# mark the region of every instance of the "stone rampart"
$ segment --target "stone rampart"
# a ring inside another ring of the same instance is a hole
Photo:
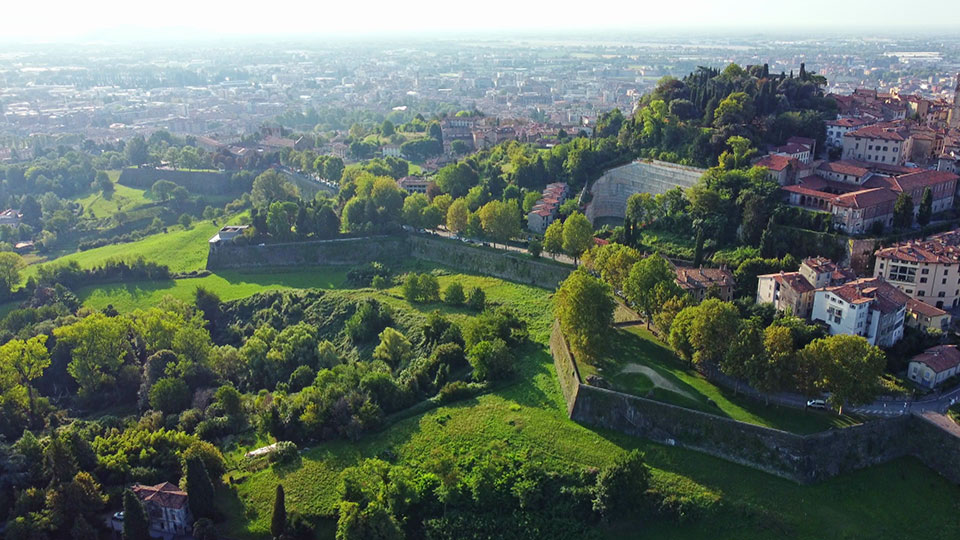
[[[687,188],[693,186],[706,171],[702,169],[654,160],[638,160],[628,164],[607,170],[600,178],[596,180],[591,188],[592,199],[586,210],[586,215],[592,223],[598,218],[625,218],[627,198],[636,193],[660,194],[676,187]]]
[[[623,393],[582,384],[576,364],[558,325],[554,325],[550,343],[557,372],[571,419],[586,425],[619,431],[665,444],[679,446],[709,454],[804,484],[814,483],[848,472],[909,455],[915,456],[949,480],[960,483],[960,428],[941,425],[938,421],[950,422],[937,414],[930,417],[908,416],[872,421],[856,426],[808,435],[801,435],[741,422]]]

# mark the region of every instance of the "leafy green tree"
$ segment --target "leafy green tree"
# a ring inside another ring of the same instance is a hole
[[[562,230],[563,244],[563,251],[572,257],[576,260],[588,249],[593,246],[593,228],[588,219],[582,214],[578,212],[574,212],[564,221]]]
[[[183,212],[178,219],[178,223],[185,229],[189,229],[192,224],[193,218],[188,214]]]
[[[299,208],[296,203],[288,201],[276,201],[271,203],[268,208],[266,221],[267,229],[271,235],[280,240],[289,240],[294,237],[292,229],[296,220]]]
[[[477,172],[464,162],[449,165],[439,170],[436,176],[436,181],[437,185],[444,193],[448,193],[455,199],[464,197],[471,188],[479,183],[479,177]]]
[[[277,484],[276,491],[271,520],[271,526],[270,530],[272,535],[275,540],[282,538],[287,528],[287,517],[285,505],[285,496],[282,484]]]
[[[639,502],[643,500],[650,485],[650,472],[645,462],[643,454],[637,450],[633,450],[628,453],[619,455],[613,464],[603,469],[597,477],[593,492],[593,509],[606,519],[613,517],[635,512]]]
[[[391,327],[387,327],[379,334],[380,342],[373,352],[374,359],[382,360],[392,367],[397,368],[410,359],[412,352],[412,345],[402,333]]]
[[[216,540],[216,530],[212,521],[207,518],[200,518],[194,522],[192,534],[196,540]]]
[[[460,197],[451,203],[446,214],[446,226],[449,231],[459,234],[465,231],[467,226],[467,222],[469,217],[469,209],[465,200]]]
[[[109,199],[115,191],[115,187],[108,174],[103,171],[98,171],[95,180],[95,185],[103,194],[104,198]]]
[[[494,200],[484,205],[478,212],[484,232],[491,238],[496,241],[504,242],[520,234],[520,218],[519,209],[516,204]]]
[[[932,216],[933,204],[933,196],[930,187],[926,187],[923,192],[920,205],[917,216],[917,221],[921,226],[925,226],[929,224]]]
[[[186,471],[186,489],[189,496],[190,511],[195,518],[206,518],[211,519],[215,517],[215,511],[213,506],[214,492],[214,486],[202,459],[196,456],[186,459],[185,465]]]
[[[585,359],[599,359],[605,349],[613,319],[615,301],[610,287],[598,279],[589,275],[585,269],[579,268],[562,283],[556,294],[554,312],[568,341],[573,349]]]
[[[83,516],[79,516],[74,522],[70,532],[70,536],[71,540],[98,540],[99,536],[97,532]]]
[[[179,413],[186,409],[190,406],[191,394],[189,387],[182,379],[176,378],[162,378],[155,383],[150,390],[149,395],[149,401],[151,408],[158,410],[166,414],[172,414]]]
[[[820,386],[822,390],[832,393],[828,401],[842,413],[842,407],[846,404],[864,404],[874,400],[880,388],[879,380],[884,371],[886,364],[885,354],[877,347],[871,345],[864,337],[840,334],[815,340],[806,346],[800,353],[808,358],[811,363],[818,366],[822,375]]]
[[[903,229],[908,228],[912,225],[914,216],[914,206],[912,198],[908,193],[900,193],[895,201],[893,221],[894,227]]]
[[[497,338],[490,341],[481,341],[471,347],[467,357],[470,364],[473,368],[473,378],[479,381],[495,380],[508,378],[514,371],[514,361],[513,356],[506,344],[502,339]]]
[[[340,182],[344,169],[344,162],[340,157],[332,156],[325,161],[322,175],[326,179],[332,182]]]
[[[251,194],[251,200],[256,207],[261,208],[265,208],[272,203],[276,201],[295,201],[298,197],[298,191],[296,187],[284,178],[282,174],[273,169],[269,169],[256,177],[253,183]]]
[[[147,519],[146,513],[138,496],[128,489],[123,492],[123,507],[124,517],[122,531],[123,540],[139,540],[149,538],[149,523]]]
[[[384,120],[380,128],[380,134],[384,137],[388,137],[392,136],[395,132],[395,127],[393,123],[388,120]]]
[[[54,334],[60,345],[69,349],[71,359],[67,367],[68,372],[80,386],[80,395],[85,398],[92,398],[104,390],[113,387],[116,374],[122,364],[129,349],[127,338],[127,324],[120,318],[108,317],[101,313],[94,313],[70,325],[55,329]]]
[[[126,141],[124,152],[127,162],[131,165],[140,165],[148,162],[149,158],[149,154],[147,144],[145,140],[142,136],[138,135]]]
[[[486,303],[485,293],[480,287],[474,287],[468,292],[466,303],[467,307],[476,312],[481,312],[484,310]]]
[[[635,263],[630,270],[623,286],[627,299],[644,313],[648,328],[656,309],[672,297],[678,296],[683,293],[676,284],[676,274],[666,259],[654,254]]]
[[[170,181],[161,179],[156,181],[151,187],[150,191],[153,197],[161,201],[166,201],[170,199],[174,190],[178,187],[175,183]]]
[[[522,204],[522,208],[524,213],[529,213],[541,198],[541,194],[536,191],[528,191],[524,196]]]
[[[714,126],[718,127],[747,124],[752,121],[755,115],[755,110],[753,98],[748,94],[744,92],[734,92],[729,95],[720,102],[714,112]]]
[[[27,390],[30,414],[33,419],[37,412],[35,390],[31,382],[41,376],[50,364],[50,355],[46,346],[47,336],[42,334],[25,341],[17,339],[10,340],[0,348],[0,379],[4,379],[9,369],[13,380]]]
[[[533,239],[528,242],[528,253],[535,258],[539,258],[541,255],[543,249],[543,245],[539,240]]]
[[[425,194],[417,193],[412,193],[405,198],[402,209],[402,221],[406,224],[413,227],[418,228],[423,226],[423,215],[424,211],[429,205],[429,201]]]
[[[463,305],[466,299],[462,285],[458,282],[451,282],[444,291],[444,302],[449,305],[456,306]]]
[[[546,229],[544,237],[544,249],[549,253],[555,256],[563,252],[563,223],[558,220],[551,223]]]

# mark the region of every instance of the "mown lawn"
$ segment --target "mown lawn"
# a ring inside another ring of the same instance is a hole
[[[715,385],[674,355],[675,354],[640,324],[617,330],[610,355],[604,361],[601,368],[579,362],[581,374],[585,378],[592,374],[600,374],[618,390],[741,421],[803,434],[819,432],[834,427],[841,427],[859,423],[859,418],[818,411],[804,411],[792,408],[764,404],[743,395]]]
[[[571,469],[605,466],[622,452],[637,448],[645,452],[656,489],[672,494],[672,503],[684,507],[684,521],[630,523],[602,529],[608,538],[735,538],[739,539],[786,538],[953,538],[960,534],[960,520],[956,516],[960,491],[911,458],[847,475],[815,486],[798,486],[788,481],[698,453],[583,426],[568,420],[552,362],[545,345],[550,326],[550,295],[546,291],[489,278],[451,274],[440,278],[442,286],[455,279],[468,288],[476,284],[484,287],[491,303],[509,303],[528,318],[535,343],[526,351],[515,383],[483,396],[436,409],[397,422],[382,431],[364,437],[358,442],[332,441],[305,450],[299,465],[253,472],[231,471],[236,491],[222,490],[218,502],[230,518],[221,527],[223,535],[239,540],[267,538],[276,483],[284,483],[289,510],[307,513],[321,525],[321,538],[332,538],[339,472],[363,459],[389,454],[396,456],[396,462],[419,468],[441,458],[474,455],[499,444],[528,452],[531,459],[551,467]],[[401,302],[396,288],[376,293],[387,302]],[[456,316],[459,308],[430,305],[414,307],[427,312],[437,307]]]
[[[110,259],[118,259],[131,260],[139,257],[167,265],[172,272],[188,272],[205,268],[208,249],[208,240],[227,222],[233,223],[239,218],[235,217],[230,220],[218,220],[216,225],[211,221],[197,221],[190,228],[184,229],[179,226],[170,227],[167,233],[153,234],[135,242],[115,244],[69,254],[43,264],[72,261],[76,261],[83,267],[89,267],[101,264]],[[23,280],[37,273],[37,265],[31,265],[23,271]]]
[[[115,192],[106,199],[101,192],[97,191],[75,201],[84,207],[83,217],[101,219],[111,217],[119,211],[129,212],[141,206],[151,203],[152,201],[146,197],[145,190],[129,187],[115,183]]]
[[[86,307],[101,310],[110,305],[122,313],[157,305],[167,296],[192,303],[197,287],[203,287],[215,293],[224,301],[234,300],[269,290],[313,288],[322,289],[343,288],[346,278],[346,268],[319,267],[315,268],[293,269],[288,268],[245,270],[223,270],[209,276],[156,282],[138,282],[98,285],[79,289],[76,293]]]

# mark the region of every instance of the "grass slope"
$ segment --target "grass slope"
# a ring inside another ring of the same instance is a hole
[[[580,362],[579,365],[583,378],[598,372],[618,390],[741,421],[803,434],[819,432],[834,427],[841,427],[859,423],[857,418],[816,411],[803,411],[787,407],[768,406],[713,384],[678,358],[640,324],[617,330],[612,352],[602,369]]]
[[[396,454],[398,462],[419,468],[442,455],[466,456],[499,444],[528,451],[531,459],[559,468],[601,467],[612,462],[620,453],[637,447],[646,453],[656,487],[674,494],[672,503],[684,507],[686,517],[681,523],[644,523],[603,530],[608,538],[824,538],[954,538],[960,531],[955,509],[960,502],[960,488],[945,481],[914,460],[907,459],[851,474],[814,486],[803,486],[692,451],[669,447],[576,424],[568,419],[546,343],[550,324],[551,297],[546,291],[489,278],[454,275],[441,277],[442,285],[456,279],[466,286],[483,285],[491,302],[512,304],[528,318],[535,344],[521,362],[518,382],[489,394],[407,418],[356,443],[335,440],[304,451],[299,465],[252,472],[230,471],[236,483],[236,494],[223,489],[218,501],[230,516],[221,531],[228,537],[242,540],[267,538],[274,491],[278,481],[285,486],[288,509],[316,516],[327,516],[322,537],[332,537],[338,475],[344,468],[388,450]],[[397,302],[395,289],[377,294]],[[246,449],[238,447],[230,454],[235,457]],[[421,306],[424,312],[440,306]]]

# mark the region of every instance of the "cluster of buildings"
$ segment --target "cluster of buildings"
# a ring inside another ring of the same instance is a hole
[[[882,347],[892,347],[904,336],[905,328],[911,327],[928,332],[949,330],[952,320],[949,310],[960,307],[960,229],[930,236],[926,240],[902,242],[876,250],[873,276],[858,278],[853,271],[822,257],[804,259],[796,272],[781,272],[758,276],[757,303],[770,303],[776,308],[824,325],[831,335],[842,334],[863,336],[869,343]],[[954,345],[939,345],[911,359],[907,371],[907,377],[922,386],[933,388],[960,374],[960,353]]]
[[[755,163],[767,168],[769,177],[780,184],[786,201],[790,205],[832,214],[834,229],[850,234],[879,233],[893,225],[895,201],[902,194],[910,195],[917,215],[925,190],[931,190],[933,213],[951,209],[957,188],[960,153],[960,74],[955,95],[951,101],[858,89],[849,95],[831,95],[839,105],[839,118],[827,123],[826,142],[828,152],[835,160],[816,160],[816,147],[807,140],[792,137],[783,147],[774,148]]]
[[[547,185],[541,197],[528,214],[527,219],[528,229],[532,232],[539,234],[543,234],[547,228],[557,217],[560,206],[566,201],[569,195],[569,187],[566,183],[558,182]]]

